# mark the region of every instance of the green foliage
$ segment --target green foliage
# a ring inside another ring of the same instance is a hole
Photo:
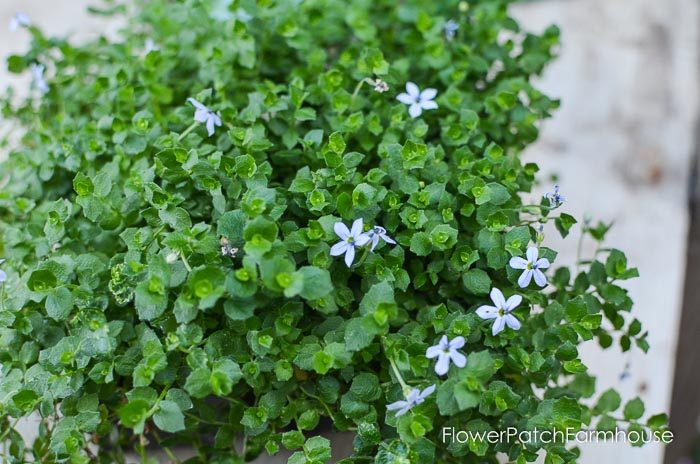
[[[594,381],[579,358],[577,346],[594,338],[607,349],[616,339],[626,351],[634,343],[646,351],[646,333],[630,313],[633,304],[619,281],[637,276],[621,251],[603,251],[582,264],[576,276],[566,267],[549,270],[550,287],[519,289],[517,272],[506,264],[512,256],[522,256],[530,241],[543,242],[537,223],[554,223],[563,237],[574,230],[575,219],[543,204],[523,205],[522,198],[534,185],[537,166],[521,162],[520,152],[537,138],[539,124],[559,105],[529,83],[553,57],[559,34],[553,26],[540,35],[525,33],[507,13],[507,1],[280,0],[264,1],[156,0],[139,3],[118,41],[100,39],[78,46],[29,27],[34,42],[26,55],[10,57],[10,71],[21,73],[34,63],[46,64],[50,92],[27,100],[3,99],[2,112],[23,134],[0,167],[0,250],[8,277],[0,294],[0,434],[14,462],[90,462],[89,443],[99,443],[99,462],[121,462],[124,449],[174,445],[195,445],[200,456],[188,462],[237,463],[284,448],[294,451],[289,463],[322,463],[330,460],[330,442],[317,435],[320,418],[330,418],[336,430],[355,431],[355,457],[344,462],[409,463],[471,462],[505,451],[514,462],[530,462],[544,448],[549,462],[574,462],[578,454],[558,444],[531,443],[510,448],[481,441],[443,444],[440,438],[444,426],[484,432],[510,425],[572,427],[615,423],[623,399],[611,390],[594,402]],[[359,257],[351,269],[328,252],[336,241],[333,224],[363,218],[366,227],[383,226],[396,242]],[[525,297],[516,314],[523,328],[492,336],[490,326],[474,313],[494,286]],[[438,380],[424,351],[443,335],[466,337],[467,365]],[[413,119],[396,97],[408,81],[437,89],[438,108]],[[403,417],[386,412],[386,404],[404,398],[397,372],[412,386],[438,385],[435,393]],[[664,428],[666,417],[658,414],[642,424],[644,405],[637,398],[626,403],[621,414],[634,427]],[[10,424],[34,411],[44,419],[36,444],[25,444]],[[212,136],[194,119],[190,96],[219,114],[223,123]],[[582,232],[602,241],[609,226],[584,223]],[[449,18],[461,24],[453,41],[444,36],[443,27]],[[554,261],[557,253],[541,247],[542,256]],[[152,39],[157,49],[144,53],[145,40]],[[390,90],[377,91],[379,77]],[[244,451],[234,445],[245,435]]]

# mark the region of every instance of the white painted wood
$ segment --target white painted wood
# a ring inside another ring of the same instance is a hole
[[[562,108],[545,124],[541,139],[524,154],[525,161],[537,161],[545,175],[556,174],[568,200],[565,209],[581,219],[586,212],[607,222],[616,221],[606,245],[623,249],[642,276],[627,285],[636,304],[634,313],[649,331],[650,350],[646,356],[638,350],[626,355],[617,350],[601,351],[593,341],[582,350],[586,363],[599,378],[597,386],[601,392],[613,385],[629,398],[639,395],[652,413],[669,411],[684,273],[688,223],[687,194],[698,98],[698,3],[693,0],[560,0],[520,4],[513,10],[525,29],[540,30],[554,22],[562,29],[561,54],[540,83],[545,92],[562,99]],[[662,463],[663,452],[661,445],[635,449],[623,444],[584,444],[581,462],[605,464],[635,462]],[[561,253],[557,264],[571,264],[576,260],[577,231],[567,241],[555,240],[557,233],[550,229],[547,242]],[[592,256],[594,244],[585,242],[583,256]],[[622,382],[619,377],[628,362],[630,376]]]

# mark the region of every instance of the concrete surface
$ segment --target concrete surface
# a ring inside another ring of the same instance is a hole
[[[28,81],[29,73],[24,76],[18,76],[7,72],[5,61],[7,56],[25,51],[29,44],[29,35],[23,30],[10,31],[8,26],[11,18],[16,12],[24,12],[29,16],[33,23],[40,26],[48,35],[67,35],[77,40],[96,36],[101,33],[113,34],[117,29],[117,23],[109,22],[89,14],[86,9],[90,5],[96,5],[100,2],[85,0],[0,0],[0,76],[0,89],[5,89],[9,84],[20,90],[25,88]]]
[[[557,174],[568,202],[564,210],[582,218],[587,211],[596,219],[616,222],[606,245],[624,249],[643,277],[627,284],[636,303],[635,314],[650,331],[651,350],[646,357],[636,350],[627,355],[613,349],[602,353],[593,343],[583,349],[585,361],[599,378],[599,392],[613,385],[627,397],[641,396],[652,413],[669,410],[677,329],[680,312],[688,217],[686,206],[688,174],[698,99],[698,3],[693,0],[562,0],[518,4],[513,10],[526,29],[539,30],[554,22],[564,31],[560,59],[550,68],[541,84],[546,92],[563,100],[563,107],[544,127],[541,140],[525,152],[525,159],[538,162],[545,173]],[[26,47],[26,33],[8,33],[6,26],[12,13],[23,10],[50,33],[77,32],[79,36],[89,36],[103,29],[103,23],[82,13],[86,0],[1,0],[0,5],[0,58]],[[656,445],[635,450],[623,444],[583,446],[582,464],[608,464],[633,462],[662,463],[662,448]],[[577,232],[565,241],[555,239],[556,233],[550,229],[547,243],[561,252],[557,265],[575,262]],[[0,70],[0,89],[10,83],[27,86],[27,80],[12,77]],[[590,256],[595,246],[584,242],[584,256]],[[628,363],[629,377],[619,380]],[[542,193],[552,186],[542,185]]]
[[[568,201],[564,209],[580,219],[587,211],[596,219],[615,222],[606,245],[626,250],[630,264],[638,267],[642,277],[626,284],[636,304],[634,313],[649,331],[650,351],[646,356],[637,349],[626,355],[617,350],[602,351],[592,342],[582,350],[586,364],[599,378],[597,386],[601,392],[613,385],[629,398],[640,395],[651,413],[669,411],[685,266],[688,220],[688,185],[698,105],[698,2],[691,0],[572,0],[536,2],[518,5],[514,10],[524,27],[539,31],[551,23],[560,25],[563,43],[560,58],[548,71],[541,83],[546,92],[563,100],[562,108],[545,124],[540,141],[528,149],[524,159],[538,162],[544,174],[556,174]],[[635,450],[623,444],[592,444],[583,446],[582,463],[661,463],[664,449],[656,444]],[[551,240],[560,253],[558,263],[573,263],[576,258],[576,232],[567,241]],[[584,258],[593,255],[595,244],[584,243]],[[629,377],[622,381],[618,378],[629,362]],[[553,239],[557,234],[552,230],[548,236]]]

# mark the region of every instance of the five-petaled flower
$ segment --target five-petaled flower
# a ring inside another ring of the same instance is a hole
[[[535,247],[528,247],[526,254],[526,259],[519,257],[512,257],[508,265],[515,269],[522,269],[523,271],[517,282],[522,289],[528,286],[533,278],[538,286],[543,287],[547,285],[547,279],[541,269],[546,269],[550,267],[549,259],[543,258],[538,259],[538,249]]]
[[[5,282],[7,278],[7,274],[2,270],[0,268],[0,284]],[[5,261],[5,259],[0,259],[0,265],[4,263]]]
[[[28,27],[31,25],[31,21],[29,17],[26,13],[20,12],[16,12],[11,18],[9,23],[9,27],[10,31],[15,31],[21,27]]]
[[[506,300],[502,292],[495,287],[491,291],[490,296],[495,306],[483,305],[478,308],[475,312],[483,319],[495,319],[491,330],[494,336],[503,331],[506,325],[515,330],[520,329],[521,325],[520,321],[511,313],[522,301],[522,296],[518,295],[514,295]]]
[[[41,64],[32,63],[30,67],[31,72],[33,77],[33,82],[36,88],[43,94],[48,93],[49,89],[48,85],[44,77],[45,66]]]
[[[456,34],[459,29],[459,24],[451,18],[444,24],[443,29],[444,34],[447,40],[452,40],[455,38]]]
[[[461,348],[465,345],[465,340],[463,336],[458,336],[449,341],[447,336],[444,334],[438,344],[428,348],[426,352],[426,357],[430,359],[438,358],[435,368],[436,374],[440,376],[448,374],[450,362],[454,363],[459,369],[466,365],[467,361],[466,357],[457,350]]]
[[[566,201],[566,197],[560,193],[560,188],[559,184],[554,186],[554,191],[546,193],[544,196],[550,203],[550,207],[555,208],[560,206]]]
[[[372,243],[370,251],[374,251],[375,248],[379,242],[380,239],[389,244],[397,244],[394,240],[387,235],[386,229],[380,226],[375,226],[369,231],[364,235],[367,235]]]
[[[396,411],[396,417],[404,415],[414,407],[424,402],[426,398],[435,391],[436,387],[434,384],[421,391],[416,388],[412,389],[408,395],[407,395],[405,400],[399,400],[386,406],[388,411]]]
[[[438,109],[438,104],[434,100],[437,94],[437,90],[433,88],[428,88],[422,91],[418,87],[414,82],[407,82],[406,87],[406,93],[402,93],[397,96],[397,100],[409,106],[409,114],[413,119],[421,115],[423,110]]]
[[[330,252],[331,256],[336,256],[345,255],[345,264],[349,267],[353,264],[356,252],[356,247],[360,247],[365,245],[371,240],[369,236],[363,233],[363,220],[360,218],[353,222],[351,229],[341,222],[336,222],[333,229],[341,241],[332,246]]]
[[[188,98],[188,100],[196,109],[194,119],[196,122],[205,123],[209,137],[215,133],[215,127],[219,127],[222,126],[222,121],[220,117],[210,109],[193,98]]]

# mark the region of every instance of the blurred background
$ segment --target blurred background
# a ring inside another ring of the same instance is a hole
[[[692,447],[698,447],[698,419],[700,412],[700,357],[696,338],[700,336],[700,215],[697,160],[698,114],[700,74],[700,3],[696,0],[545,0],[516,3],[511,11],[526,30],[541,31],[553,22],[563,30],[560,56],[539,83],[544,92],[563,101],[561,109],[544,125],[540,140],[526,151],[524,159],[541,165],[543,189],[533,194],[534,199],[552,187],[545,181],[554,175],[568,201],[563,209],[581,220],[587,213],[594,221],[615,222],[605,245],[625,250],[631,265],[638,267],[642,278],[627,282],[636,305],[634,313],[648,331],[651,348],[646,356],[637,349],[625,354],[615,347],[604,352],[594,343],[584,346],[584,360],[598,380],[599,393],[614,385],[627,399],[641,396],[649,414],[671,411],[671,425],[677,440],[667,449],[657,444],[634,449],[623,443],[582,445],[582,464],[632,463],[700,464],[700,457],[692,458]],[[87,0],[0,0],[0,59],[25,50],[29,36],[21,31],[11,32],[7,27],[13,14],[23,11],[49,34],[70,34],[76,41],[102,34],[115,35],[119,25],[86,13]],[[573,264],[576,258],[578,229],[564,242],[550,229],[547,240],[560,254],[557,264]],[[0,90],[11,84],[19,90],[29,88],[29,76],[10,76],[3,65],[0,71]],[[592,256],[596,244],[583,242],[583,257]]]

